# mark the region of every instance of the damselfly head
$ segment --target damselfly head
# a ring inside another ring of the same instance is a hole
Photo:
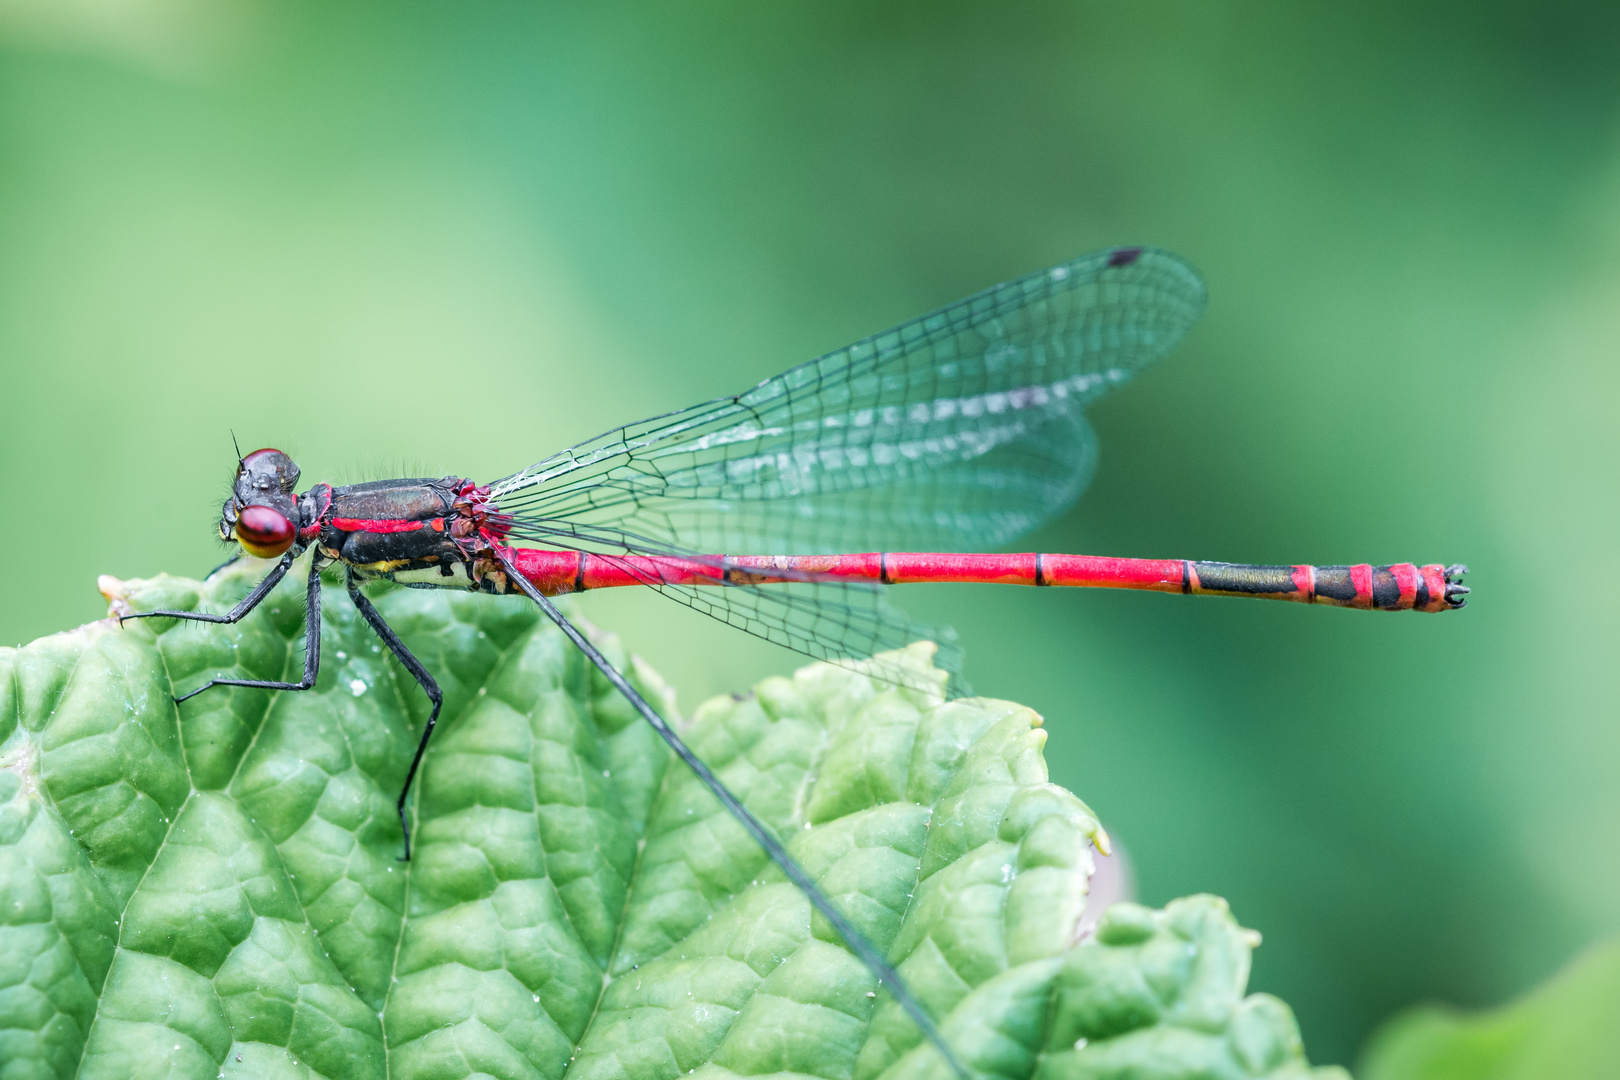
[[[219,531],[222,540],[238,540],[248,554],[262,558],[274,558],[286,552],[296,540],[297,530],[293,523],[298,514],[294,493],[300,474],[299,468],[288,455],[276,449],[264,448],[240,458],[233,484],[233,494],[223,505]]]

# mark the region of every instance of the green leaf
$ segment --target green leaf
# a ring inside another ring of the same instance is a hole
[[[1369,1046],[1363,1073],[1366,1080],[1538,1080],[1547,1076],[1567,1080],[1611,1080],[1620,1075],[1620,1032],[1615,1023],[1620,1014],[1620,939],[1593,946],[1545,984],[1514,1003],[1488,1012],[1470,1013],[1439,1005],[1423,1005],[1399,1015],[1377,1033]]]
[[[424,695],[382,650],[338,587],[327,586],[319,684],[306,694],[217,687],[176,707],[171,697],[216,676],[282,679],[302,670],[302,586],[295,573],[240,625],[110,620],[0,653],[0,1078],[120,1077],[664,1078],[781,1072],[845,1078],[949,1076],[938,1053],[741,829],[557,631],[522,599],[393,589],[376,597],[379,609],[442,683],[446,708],[413,795],[416,856],[404,864],[394,802],[427,711]],[[1108,844],[1087,806],[1047,780],[1039,716],[1013,703],[895,689],[855,670],[819,664],[700,706],[684,729],[693,746],[895,964],[971,1070],[1006,1077],[1294,1077],[1308,1074],[1292,1015],[1277,1000],[1243,996],[1253,939],[1214,897],[1189,897],[1159,912],[1120,904],[1077,945],[1094,847]],[[267,567],[251,562],[199,581],[102,582],[115,610],[227,609]],[[602,649],[671,718],[674,698],[657,676],[594,630]],[[898,656],[943,688],[923,642]]]

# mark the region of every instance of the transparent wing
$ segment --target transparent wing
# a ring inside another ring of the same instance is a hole
[[[809,554],[836,551],[981,548],[1002,544],[1064,510],[1082,491],[1095,464],[1095,442],[1081,409],[1180,342],[1203,308],[1205,291],[1196,273],[1176,256],[1148,248],[1099,252],[991,289],[768,379],[747,392],[632,424],[575,446],[492,485],[492,500],[521,523],[617,530],[636,539],[637,549]]]
[[[971,693],[962,675],[962,654],[953,628],[919,623],[888,603],[884,586],[814,579],[790,584],[753,585],[734,582],[716,586],[673,585],[643,574],[644,583],[666,597],[745,632],[812,658],[860,670],[881,681],[926,692],[944,691],[951,698]],[[922,684],[916,671],[900,663],[885,664],[876,656],[923,639],[939,646],[933,664],[949,675],[946,687]]]
[[[928,692],[939,692],[941,686],[919,684],[916,671],[900,663],[887,665],[869,658],[925,639],[938,645],[933,665],[949,675],[944,691],[953,698],[970,692],[962,676],[962,653],[951,627],[918,623],[888,602],[886,586],[805,572],[779,571],[788,581],[761,585],[728,578],[729,560],[723,556],[669,549],[648,538],[610,529],[592,529],[574,526],[555,528],[518,524],[511,538],[540,542],[552,549],[583,550],[600,556],[661,595],[737,629],[809,657],[858,669],[879,680]],[[692,585],[669,580],[653,566],[625,559],[626,555],[669,557],[688,569],[694,563],[713,568],[714,584]]]

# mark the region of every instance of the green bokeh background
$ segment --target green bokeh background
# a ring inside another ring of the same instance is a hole
[[[1213,890],[1265,935],[1253,982],[1296,1006],[1313,1060],[1350,1062],[1373,1024],[1414,1000],[1492,1003],[1543,978],[1588,940],[1620,928],[1620,726],[1613,691],[1620,633],[1607,572],[1620,552],[1620,10],[1611,5],[1031,5],[689,4],[682,7],[208,3],[202,0],[8,0],[0,5],[0,477],[6,510],[0,640],[19,642],[102,615],[95,575],[199,574],[223,557],[211,530],[233,466],[230,437],[292,451],[310,482],[418,472],[492,478],[611,425],[748,385],[779,369],[989,284],[1106,244],[1155,243],[1187,256],[1209,280],[1210,312],[1178,354],[1094,411],[1105,460],[1088,498],[1027,546],[1094,553],[1287,562],[1469,561],[1478,600],[1460,616],[1396,616],[1170,597],[959,587],[899,595],[913,614],[958,625],[976,689],[1029,703],[1047,716],[1053,777],[1083,793],[1133,855],[1145,902]],[[654,597],[601,596],[581,606],[663,669],[686,706],[797,662]]]

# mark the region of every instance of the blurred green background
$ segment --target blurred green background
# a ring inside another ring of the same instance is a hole
[[[996,281],[1108,244],[1155,243],[1187,256],[1210,283],[1209,313],[1180,352],[1095,410],[1104,465],[1083,504],[1021,548],[1264,562],[1469,561],[1478,600],[1458,616],[1398,616],[1172,597],[959,587],[897,596],[914,614],[959,626],[977,690],[1029,703],[1047,716],[1054,776],[1086,797],[1133,855],[1145,901],[1213,890],[1265,936],[1253,982],[1296,1006],[1314,1060],[1350,1062],[1376,1022],[1415,1000],[1491,1003],[1540,980],[1590,939],[1620,927],[1620,728],[1612,690],[1620,643],[1613,593],[1620,421],[1620,7],[1541,5],[700,4],[539,10],[533,5],[269,4],[197,0],[7,0],[0,4],[0,471],[6,518],[0,640],[19,642],[101,616],[95,575],[201,574],[223,557],[211,533],[233,466],[230,437],[292,451],[309,482],[449,471],[489,479],[614,424],[725,392]],[[581,608],[664,669],[686,706],[800,662],[653,597],[602,596]]]

